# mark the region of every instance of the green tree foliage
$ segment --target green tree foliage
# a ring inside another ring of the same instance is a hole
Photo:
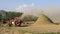
[[[22,13],[16,12],[7,12],[6,15],[6,19],[9,20],[15,17],[18,17],[22,15]]]
[[[2,19],[2,15],[0,13],[0,22]]]

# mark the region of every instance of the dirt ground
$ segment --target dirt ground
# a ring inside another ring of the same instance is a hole
[[[0,27],[0,34],[26,34],[39,33],[43,33],[48,32],[46,33],[51,32],[55,32],[53,33],[59,32],[60,34],[60,25],[58,26],[59,25],[53,26],[55,25],[51,26],[45,25],[40,25],[42,26],[30,27]]]
[[[0,34],[29,34],[27,33],[31,34],[30,33],[20,29],[20,27],[0,27]]]

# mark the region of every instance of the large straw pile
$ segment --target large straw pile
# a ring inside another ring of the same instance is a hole
[[[50,25],[48,24],[53,25],[54,25],[52,21],[46,16],[43,14],[41,14],[37,20],[32,26],[36,26],[45,25]]]

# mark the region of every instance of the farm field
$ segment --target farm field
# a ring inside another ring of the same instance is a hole
[[[47,28],[43,27],[30,27],[32,28],[28,27],[0,27],[0,34],[60,34],[60,28],[59,30],[60,27],[52,26],[52,28],[47,26],[45,27]],[[48,31],[47,32],[47,30],[48,30]]]

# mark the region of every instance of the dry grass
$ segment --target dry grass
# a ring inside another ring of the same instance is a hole
[[[0,34],[60,34],[60,32],[43,32],[41,33],[41,31],[39,31],[40,29],[39,28],[36,28],[37,30],[35,31],[34,29],[31,28],[30,30],[27,29],[28,31],[26,31],[24,30],[25,28],[24,27],[21,28],[21,27],[0,27]],[[31,30],[34,30],[34,31],[31,31]],[[34,27],[33,28],[34,28]],[[44,29],[43,29],[44,30]],[[31,32],[30,31],[31,31]],[[38,31],[39,31],[39,32]]]

